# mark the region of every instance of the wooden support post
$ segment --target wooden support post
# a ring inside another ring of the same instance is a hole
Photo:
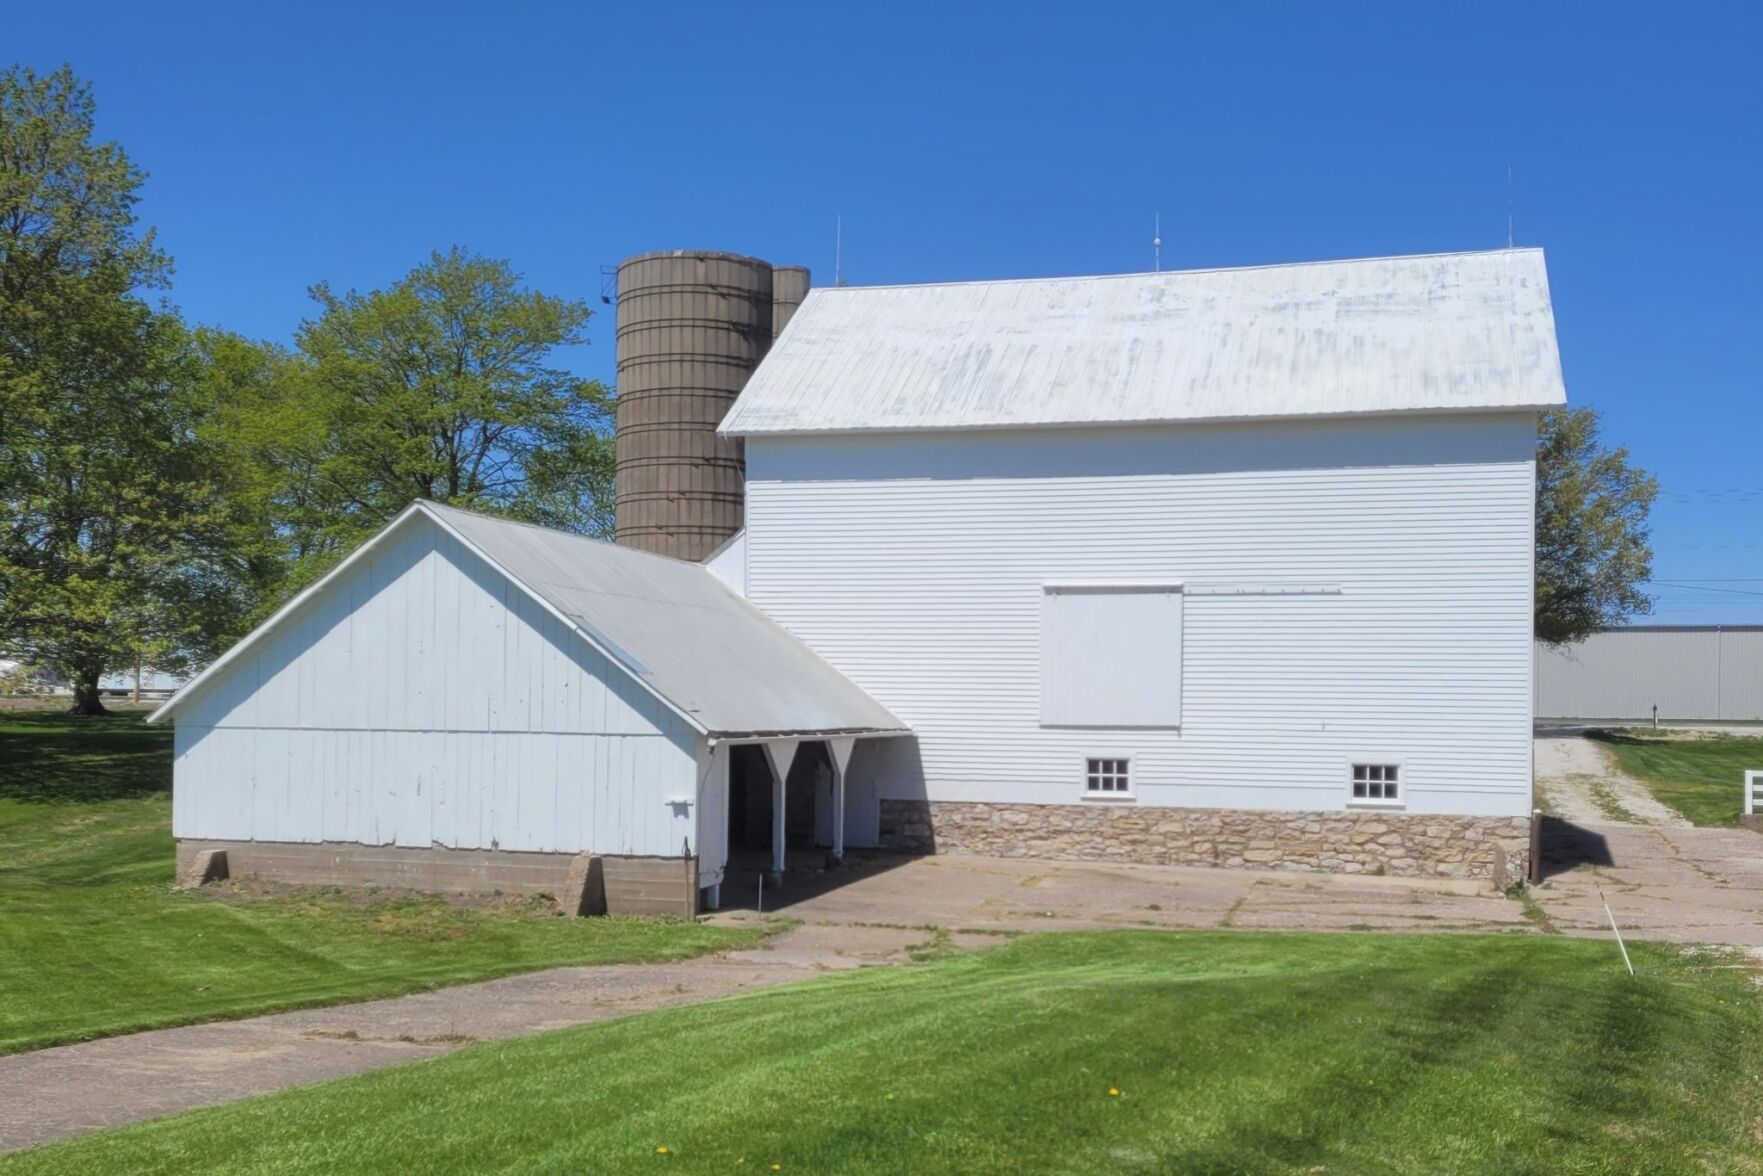
[[[786,781],[799,744],[798,740],[777,740],[762,744],[773,775],[772,843],[774,880],[780,880],[785,870],[786,797]]]
[[[842,860],[845,848],[846,814],[846,785],[847,771],[856,740],[850,737],[828,739],[827,743],[833,768],[833,823],[832,854],[835,859]]]

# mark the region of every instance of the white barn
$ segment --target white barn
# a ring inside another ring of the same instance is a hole
[[[333,860],[405,847],[425,863],[458,857],[471,870],[562,869],[570,854],[600,854],[614,873],[714,885],[743,814],[768,821],[779,867],[795,749],[814,745],[812,834],[826,845],[1445,875],[1487,875],[1524,854],[1531,792],[1534,418],[1565,399],[1543,256],[1533,249],[1228,270],[812,291],[720,426],[746,444],[745,528],[701,566],[420,505],[168,703],[178,722],[176,832],[181,844]]]

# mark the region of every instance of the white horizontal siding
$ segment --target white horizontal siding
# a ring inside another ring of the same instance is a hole
[[[1528,414],[1351,422],[1035,431],[947,436],[752,438],[748,444],[747,566],[751,598],[913,727],[918,746],[880,749],[876,777],[881,796],[1052,802],[1078,799],[1085,755],[1130,755],[1141,804],[1324,809],[1343,807],[1351,761],[1402,762],[1411,811],[1522,814],[1529,804],[1533,424]],[[1043,729],[1039,722],[1039,614],[1043,583],[1108,581],[1186,584],[1181,731]]]
[[[694,795],[697,736],[671,710],[429,520],[406,527],[178,711],[173,832],[188,837],[651,854],[676,853],[693,830],[687,814],[666,806],[666,797]]]

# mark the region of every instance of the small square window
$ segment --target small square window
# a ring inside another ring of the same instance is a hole
[[[1351,799],[1355,801],[1388,804],[1400,803],[1399,778],[1399,766],[1391,764],[1353,764],[1351,770]]]
[[[1089,758],[1086,762],[1086,794],[1099,796],[1128,794],[1129,790],[1128,760],[1118,758]]]

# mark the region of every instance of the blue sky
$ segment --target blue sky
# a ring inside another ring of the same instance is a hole
[[[599,301],[602,267],[640,249],[687,247],[745,251],[831,277],[835,218],[843,215],[845,277],[870,283],[1147,270],[1153,213],[1162,212],[1165,269],[1496,247],[1506,242],[1508,165],[1517,242],[1547,248],[1570,398],[1603,411],[1606,432],[1661,478],[1654,547],[1659,622],[1763,622],[1763,71],[1763,4],[1356,4],[968,5],[576,4],[27,5],[11,16],[2,56],[46,70],[65,60],[96,86],[102,129],[152,173],[142,211],[178,262],[173,297],[191,319],[284,341],[309,309],[307,286],[378,287],[449,244],[508,259],[539,289]],[[587,375],[612,377],[612,319],[607,307],[569,362]]]

